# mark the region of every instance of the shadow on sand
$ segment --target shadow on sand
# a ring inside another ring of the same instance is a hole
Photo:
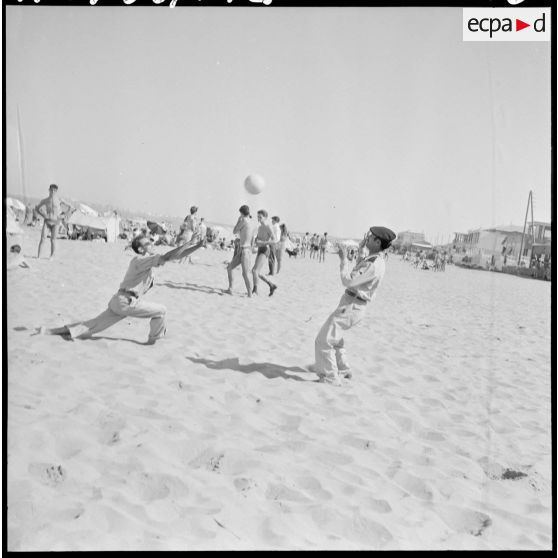
[[[243,365],[239,363],[239,357],[231,358],[218,361],[204,358],[186,357],[190,361],[197,364],[202,364],[210,369],[217,370],[232,370],[244,373],[259,373],[269,379],[280,377],[291,380],[300,381],[316,381],[313,379],[305,379],[295,375],[288,374],[288,372],[294,372],[307,374],[315,376],[307,370],[301,367],[288,367],[268,362],[245,364]]]
[[[169,287],[169,288],[190,290],[202,292],[209,294],[217,294],[222,297],[223,293],[223,290],[205,285],[201,285],[189,283],[177,283],[168,280],[157,284],[160,286]]]
[[[102,336],[94,336],[96,335],[89,337],[84,340],[91,341],[105,340],[112,341],[123,341],[143,346],[150,346],[152,345],[146,342],[142,342],[135,340],[127,338],[110,337]]]

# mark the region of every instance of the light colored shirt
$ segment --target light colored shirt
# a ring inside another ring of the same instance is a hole
[[[241,216],[237,222],[233,230],[233,233],[239,236],[239,246],[242,248],[247,248],[251,247],[253,240],[255,229],[251,219],[243,216]]]
[[[280,224],[278,223],[273,223],[271,226],[273,233],[274,240],[275,242],[279,242],[281,237],[281,233]]]
[[[133,257],[124,278],[121,283],[119,288],[126,291],[135,293],[139,297],[146,293],[153,286],[153,268],[164,264],[161,254],[147,256],[137,256]]]
[[[340,270],[341,280],[344,286],[359,297],[369,302],[375,298],[376,291],[385,273],[385,258],[384,254],[380,253],[365,258],[358,262],[353,269],[349,272],[349,265],[347,260],[341,261]]]

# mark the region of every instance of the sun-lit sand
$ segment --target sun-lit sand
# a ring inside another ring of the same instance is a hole
[[[448,266],[446,273],[418,271],[392,254],[380,290],[363,323],[346,335],[355,377],[341,387],[316,383],[316,376],[300,368],[313,361],[313,342],[318,329],[341,297],[337,255],[329,254],[324,265],[310,259],[285,259],[275,296],[246,299],[239,269],[233,298],[220,292],[227,285],[225,265],[232,253],[209,249],[196,253],[194,265],[170,263],[157,271],[157,282],[147,298],[168,306],[168,336],[154,346],[146,346],[148,321],[125,319],[93,340],[69,342],[54,336],[31,335],[38,325],[54,326],[98,315],[118,287],[131,256],[123,244],[60,241],[57,261],[35,259],[38,231],[26,231],[23,250],[32,268],[7,271],[8,413],[8,547],[9,551],[259,549],[551,549],[551,484],[550,283]]]

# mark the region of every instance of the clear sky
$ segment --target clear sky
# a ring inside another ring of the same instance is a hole
[[[550,220],[551,193],[551,77],[550,42],[462,42],[462,8],[369,8],[183,7],[98,6],[6,6],[5,80],[7,192],[23,193],[18,150],[17,106],[19,110],[23,143],[23,174],[27,196],[46,196],[50,182],[58,183],[60,195],[92,203],[112,203],[118,207],[183,217],[194,203],[207,221],[235,223],[241,203],[279,215],[292,231],[329,232],[330,236],[359,236],[372,224],[422,232],[432,241],[474,228],[523,222],[529,190],[533,190],[535,220]],[[266,190],[252,197],[243,190],[244,177],[255,172],[266,178]]]

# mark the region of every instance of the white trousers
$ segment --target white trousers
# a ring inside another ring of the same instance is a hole
[[[350,369],[346,356],[343,332],[360,322],[365,314],[367,304],[356,299],[344,293],[336,309],[327,319],[320,330],[315,340],[315,365],[316,371],[320,376],[337,377],[339,370],[346,370]]]
[[[86,338],[92,335],[108,328],[126,317],[150,318],[150,327],[149,340],[155,340],[164,336],[166,329],[166,324],[165,320],[166,310],[165,306],[159,304],[147,302],[129,295],[120,293],[116,293],[111,299],[106,310],[93,319],[65,326],[69,331],[72,338]]]

